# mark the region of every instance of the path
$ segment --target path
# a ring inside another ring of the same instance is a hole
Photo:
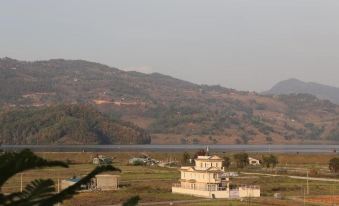
[[[263,173],[253,173],[245,172],[241,172],[242,174],[255,175],[269,176],[274,177],[288,177],[294,179],[310,180],[317,181],[334,182],[339,182],[339,179],[327,178],[321,178],[311,177],[295,176],[283,175],[279,175]]]
[[[184,200],[170,201],[154,202],[149,202],[139,203],[138,206],[148,206],[165,205],[174,205],[181,204],[192,203],[196,203],[208,201],[210,201],[213,199],[197,199],[193,200]],[[115,204],[113,205],[101,205],[104,206],[120,206],[123,204]]]

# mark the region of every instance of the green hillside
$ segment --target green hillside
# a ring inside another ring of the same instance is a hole
[[[44,108],[24,108],[0,112],[0,141],[4,144],[146,144],[150,143],[150,137],[147,132],[130,123],[112,120],[100,113],[91,107],[74,105],[62,105]]]

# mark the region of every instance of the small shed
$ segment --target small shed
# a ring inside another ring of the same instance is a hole
[[[99,174],[101,175],[96,175],[94,181],[95,181],[96,189],[103,191],[116,190],[119,188],[119,177],[121,176],[117,175],[105,174]]]

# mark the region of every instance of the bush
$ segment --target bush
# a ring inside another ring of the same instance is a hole
[[[233,156],[236,163],[237,168],[242,168],[246,167],[249,163],[248,158],[248,154],[246,153],[239,153],[237,154],[236,154]]]
[[[329,166],[330,172],[331,170],[334,174],[335,173],[339,172],[339,158],[335,157],[336,158],[332,158],[329,162]]]

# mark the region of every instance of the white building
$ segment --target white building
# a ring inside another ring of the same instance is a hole
[[[212,198],[231,198],[254,197],[260,197],[260,188],[255,186],[243,186],[236,189],[230,189],[229,185],[230,181],[226,174],[224,169],[222,165],[223,159],[217,156],[199,156],[195,161],[195,167],[181,167],[180,171],[181,173],[181,178],[179,183],[173,185],[172,190],[173,193],[185,194],[190,195],[201,197]]]
[[[256,166],[260,165],[260,163],[261,165],[260,160],[250,157],[248,158],[249,164],[249,165]]]

